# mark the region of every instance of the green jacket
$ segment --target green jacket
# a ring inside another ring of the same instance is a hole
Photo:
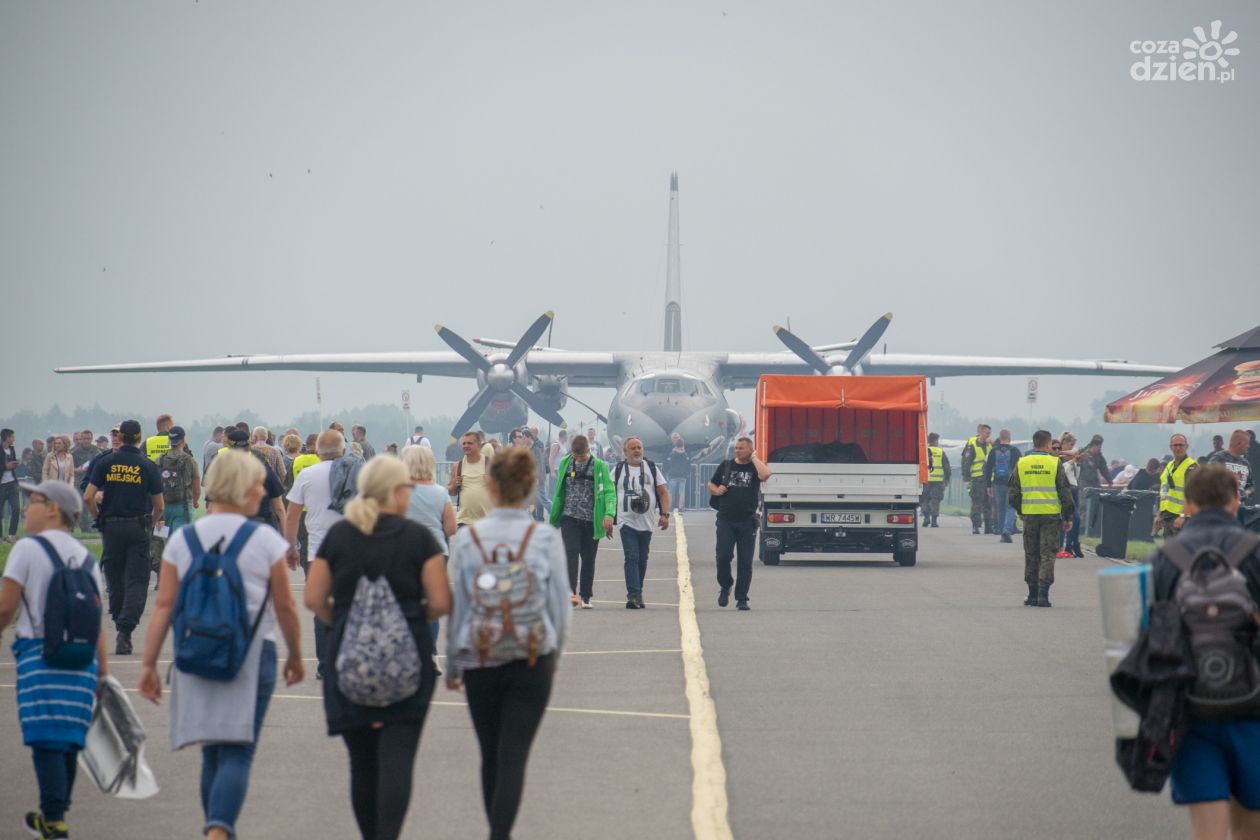
[[[593,456],[594,504],[593,528],[595,540],[604,537],[603,518],[613,517],[616,509],[616,491],[607,463]],[[549,522],[554,526],[559,527],[563,514],[568,472],[568,468],[573,457],[570,453],[559,464],[557,470],[559,481],[554,492]]]

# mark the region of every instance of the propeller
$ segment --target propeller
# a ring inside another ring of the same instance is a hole
[[[874,322],[861,337],[853,345],[848,355],[840,365],[832,366],[805,341],[787,329],[776,324],[773,329],[776,335],[788,348],[818,373],[825,375],[851,375],[879,341],[891,322],[892,313],[888,312]]]
[[[519,381],[520,375],[517,367],[554,320],[554,312],[548,311],[534,321],[502,361],[493,361],[485,357],[466,340],[442,324],[435,324],[436,333],[449,347],[475,367],[483,376],[484,383],[464,413],[455,424],[452,434],[458,436],[472,426],[498,396],[510,393],[523,401],[537,414],[550,422],[564,427],[564,420],[543,396],[531,390]]]

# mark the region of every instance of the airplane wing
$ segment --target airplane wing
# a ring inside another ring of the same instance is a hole
[[[901,354],[871,354],[861,361],[864,372],[871,375],[922,375],[930,378],[956,376],[1011,375],[1051,375],[1056,374],[1141,377],[1166,375],[1181,369],[1176,367],[1145,365],[1113,360],[1104,361],[1017,357],[957,356]],[[814,370],[795,354],[780,352],[728,354],[721,366],[721,378],[726,388],[754,388],[761,374],[812,374]],[[838,365],[846,358],[844,353],[826,353],[823,357],[827,363]]]
[[[457,353],[448,351],[429,352],[293,354],[289,355],[236,355],[206,359],[59,367],[54,369],[56,373],[200,372],[275,371],[369,372],[415,375],[418,380],[425,375],[472,378],[477,374],[474,367]],[[567,376],[571,385],[582,387],[616,386],[619,367],[611,353],[544,351],[530,351],[525,360],[529,374]]]

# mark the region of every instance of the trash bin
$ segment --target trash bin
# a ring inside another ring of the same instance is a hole
[[[1135,502],[1134,512],[1130,520],[1128,536],[1130,540],[1150,540],[1155,517],[1160,495],[1158,491],[1142,491],[1125,491],[1125,495],[1131,496]]]
[[[1101,495],[1101,488],[1085,487],[1080,489],[1079,495],[1081,506],[1080,516],[1081,520],[1081,534],[1086,537],[1097,538],[1101,536],[1101,521],[1099,500]]]
[[[1126,557],[1130,520],[1133,514],[1136,500],[1128,494],[1103,494],[1098,499],[1101,515],[1101,540],[1096,550],[1099,556],[1122,559]]]

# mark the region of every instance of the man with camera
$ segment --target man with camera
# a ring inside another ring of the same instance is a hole
[[[642,591],[654,526],[665,530],[669,523],[670,498],[665,477],[657,466],[643,457],[644,448],[641,439],[630,436],[623,445],[624,459],[615,466],[613,478],[617,496],[616,516],[622,543],[627,594],[626,609],[644,609]]]

